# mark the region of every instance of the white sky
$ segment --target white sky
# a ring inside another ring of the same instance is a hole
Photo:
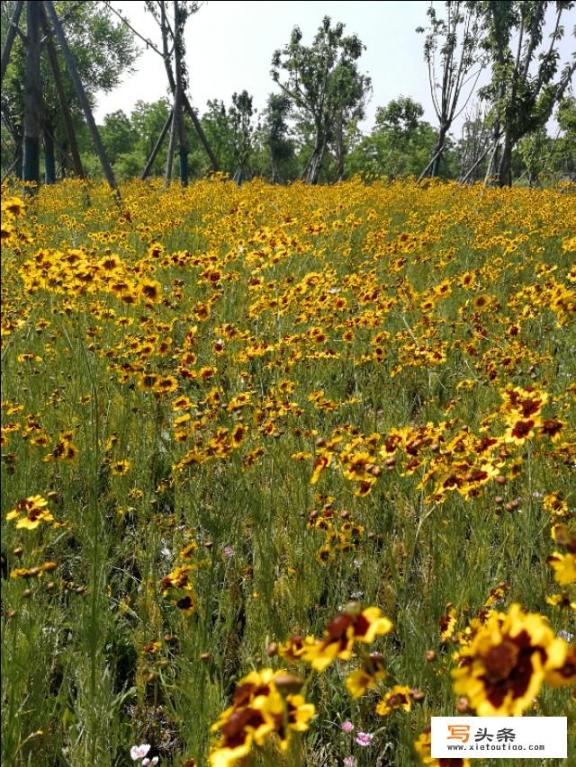
[[[246,89],[254,98],[254,105],[259,111],[264,108],[268,94],[279,90],[270,77],[272,52],[288,43],[291,29],[296,25],[302,28],[305,44],[309,44],[325,14],[346,25],[345,34],[358,34],[366,48],[359,62],[359,69],[372,77],[373,92],[365,128],[371,126],[376,108],[401,95],[410,96],[424,106],[426,119],[436,124],[429,91],[427,69],[423,56],[424,36],[415,32],[416,26],[427,26],[426,10],[429,4],[426,0],[346,1],[336,0],[299,1],[207,0],[198,12],[188,20],[186,30],[186,47],[190,86],[188,92],[195,107],[202,113],[209,99],[217,98],[229,105],[233,93]],[[96,117],[99,123],[107,113],[122,109],[128,114],[138,99],[153,101],[167,94],[166,76],[161,58],[151,50],[144,50],[136,62],[136,72],[128,76],[113,93],[99,95]],[[143,2],[116,0],[112,5],[126,16],[139,32],[159,45],[158,26],[146,11]],[[568,34],[561,43],[562,60],[566,61],[574,48],[574,39]],[[567,33],[576,22],[576,9],[564,14]]]

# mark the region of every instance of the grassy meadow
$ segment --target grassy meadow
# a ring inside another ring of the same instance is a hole
[[[576,474],[576,197],[574,187],[541,190],[464,187],[451,183],[341,183],[331,186],[236,184],[217,178],[165,191],[160,182],[125,184],[120,208],[107,187],[66,181],[30,196],[6,187],[3,198],[2,588],[3,765],[10,767],[124,767],[157,763],[162,767],[400,767],[501,762],[431,759],[427,728],[433,715],[569,715],[575,753]]]

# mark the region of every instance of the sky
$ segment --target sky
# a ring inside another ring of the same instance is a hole
[[[416,33],[416,27],[426,25],[428,0],[346,1],[331,0],[307,1],[278,1],[207,0],[196,14],[188,20],[185,36],[190,98],[193,105],[202,113],[209,99],[221,99],[229,106],[233,93],[246,89],[254,98],[254,105],[259,111],[264,108],[269,94],[279,90],[270,76],[272,52],[288,43],[292,28],[297,25],[302,29],[304,44],[310,44],[325,14],[346,25],[346,34],[357,34],[367,48],[358,63],[360,70],[372,78],[373,91],[367,110],[367,118],[362,127],[370,129],[377,108],[402,95],[411,97],[424,107],[426,119],[434,124],[435,118],[429,90],[427,67],[423,55],[424,35]],[[167,94],[166,76],[160,56],[149,49],[143,51],[135,64],[136,72],[126,77],[120,86],[111,93],[99,95],[95,118],[101,123],[105,114],[121,109],[128,113],[138,100],[153,101]],[[111,4],[126,16],[138,31],[159,45],[159,29],[142,2],[116,0]],[[574,47],[574,39],[569,36],[562,41],[561,58],[566,61]],[[576,9],[565,23],[567,30],[576,23]],[[486,80],[486,71],[479,81]]]

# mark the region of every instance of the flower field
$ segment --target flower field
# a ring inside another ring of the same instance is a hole
[[[124,767],[135,762],[162,766],[399,767],[472,763],[464,759],[436,760],[430,756],[430,717],[456,715],[568,715],[575,750],[576,625],[576,197],[574,188],[498,190],[432,182],[273,186],[257,181],[239,186],[217,177],[183,188],[131,182],[123,186],[121,208],[107,188],[66,181],[27,197],[6,188],[2,205],[3,389],[2,398],[3,764],[15,767]]]

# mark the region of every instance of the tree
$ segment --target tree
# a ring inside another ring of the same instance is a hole
[[[490,148],[491,138],[491,127],[486,112],[477,102],[474,109],[466,118],[462,126],[461,137],[457,144],[457,153],[459,164],[459,176],[462,181],[477,181],[484,177],[485,171],[485,160]]]
[[[424,111],[422,106],[409,97],[400,96],[398,99],[393,100],[386,106],[377,108],[376,113],[375,124],[378,130],[390,132],[400,138],[407,139],[416,131],[421,124]]]
[[[252,117],[254,113],[253,105],[253,99],[245,89],[240,94],[234,93],[232,97],[232,105],[228,113],[232,134],[232,150],[235,169],[234,178],[239,184],[248,176],[248,166],[253,147],[253,141],[254,127],[252,123]]]
[[[131,33],[122,25],[115,23],[108,9],[101,4],[74,1],[54,3],[89,103],[94,107],[97,90],[108,92],[118,84],[125,73],[130,71],[138,53]],[[54,162],[54,149],[58,150],[65,159],[71,147],[69,119],[75,132],[82,133],[82,113],[71,76],[63,57],[61,46],[53,43],[48,35],[45,19],[40,18],[40,35],[37,46],[40,57],[40,74],[41,92],[37,102],[40,108],[40,128],[44,141],[46,167]],[[26,62],[26,26],[23,33],[15,40],[3,83],[2,104],[3,121],[13,140],[17,156],[22,150],[25,94],[24,89]],[[16,4],[10,0],[2,3],[2,26],[4,43],[7,20],[11,18]],[[79,173],[79,164],[77,156],[71,165]],[[40,11],[41,3],[26,3]],[[54,74],[54,59],[59,72],[59,79]],[[66,111],[61,105],[62,97],[67,105]]]
[[[482,92],[492,105],[495,117],[495,139],[500,152],[494,151],[499,186],[512,184],[512,151],[522,137],[544,127],[570,84],[576,68],[576,56],[562,68],[558,78],[559,60],[558,43],[564,32],[561,22],[564,12],[574,7],[574,1],[558,0],[554,5],[555,9],[553,30],[548,43],[540,53],[544,39],[543,34],[547,11],[554,6],[549,0],[509,1],[486,0],[481,6],[487,32],[485,46],[492,60],[492,81]]]
[[[282,49],[273,54],[271,76],[290,100],[302,119],[309,121],[313,132],[313,149],[303,175],[307,183],[317,183],[320,170],[334,127],[339,125],[343,131],[347,121],[363,99],[370,84],[369,78],[359,73],[356,64],[365,48],[356,35],[344,36],[344,24],[338,23],[333,26],[330,17],[324,17],[311,46],[302,45],[302,33],[299,27],[294,27],[289,43]],[[282,73],[286,79],[282,80]]]
[[[112,163],[116,162],[120,155],[129,153],[133,150],[137,139],[137,135],[130,118],[121,110],[105,115],[103,126],[101,128],[102,139],[106,150],[107,155]]]
[[[162,98],[156,101],[148,103],[140,100],[135,104],[130,116],[130,120],[137,137],[137,147],[142,163],[148,158],[152,158],[144,178],[151,172],[160,173],[166,162],[166,154],[160,151],[154,152],[159,136],[166,133],[171,123],[172,109],[167,98]]]
[[[427,64],[432,101],[439,125],[438,135],[432,158],[423,172],[422,176],[429,172],[431,176],[437,176],[445,149],[445,140],[453,122],[465,108],[473,92],[482,68],[477,56],[480,40],[480,17],[478,3],[459,0],[445,0],[445,17],[439,17],[433,4],[427,9],[430,24],[427,30],[420,27],[417,31],[426,32],[424,51],[425,60]],[[461,102],[464,89],[471,81],[472,84],[462,106],[458,109]],[[477,67],[476,71],[471,74],[473,67]]]
[[[362,139],[350,159],[352,170],[368,177],[386,175],[390,177],[417,175],[426,161],[437,141],[437,133],[430,124],[422,119],[424,111],[421,105],[408,97],[401,96],[384,107],[377,107],[374,127],[369,136]]]
[[[270,178],[273,184],[287,179],[288,164],[294,159],[295,153],[294,142],[289,138],[290,130],[288,123],[291,107],[290,99],[283,94],[270,94],[264,114],[263,129],[263,144],[268,148],[270,167]]]
[[[354,62],[344,61],[336,67],[334,74],[335,92],[339,94],[330,138],[333,145],[336,159],[336,174],[338,180],[342,180],[344,176],[344,170],[345,158],[348,153],[351,137],[356,134],[358,122],[364,118],[366,102],[371,91],[371,79],[358,72]]]
[[[232,127],[227,109],[223,101],[216,99],[212,99],[207,102],[207,109],[201,117],[201,121],[203,129],[211,146],[218,157],[221,169],[232,175],[235,171],[234,148],[234,140]]]
[[[555,143],[554,152],[555,162],[559,172],[563,175],[576,181],[576,98],[571,96],[563,99],[558,106],[556,117],[560,131],[560,134]]]

